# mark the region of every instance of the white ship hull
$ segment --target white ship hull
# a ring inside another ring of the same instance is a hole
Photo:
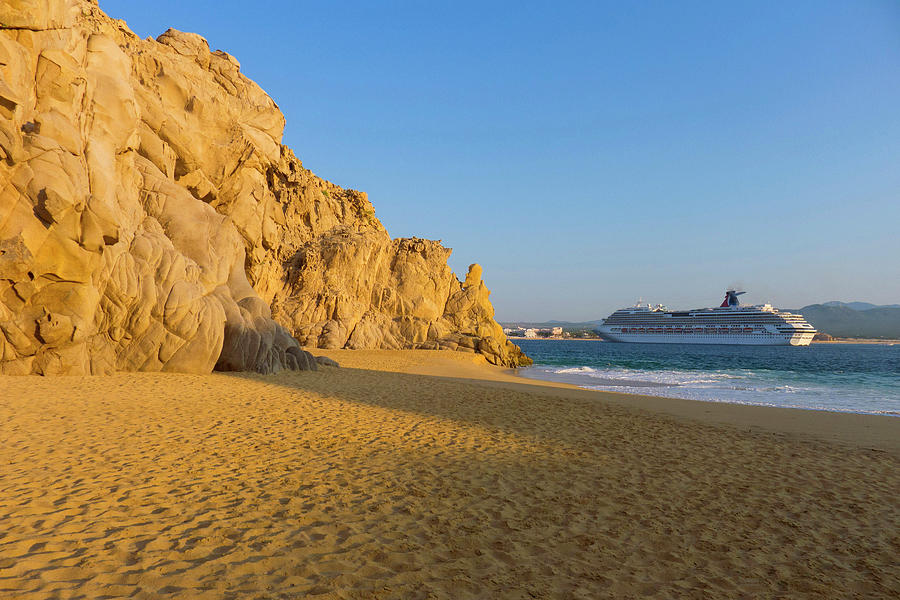
[[[801,315],[779,311],[768,305],[740,306],[736,297],[744,292],[729,290],[722,304],[718,307],[681,311],[669,311],[659,304],[655,308],[639,303],[631,308],[619,309],[605,319],[597,331],[606,340],[615,342],[669,344],[770,345],[808,346],[817,332]]]
[[[607,331],[602,327],[597,331],[606,341],[632,343],[679,344],[711,344],[734,345],[781,345],[806,346],[810,344],[814,333],[804,333],[791,335],[783,334],[660,334],[648,334],[644,333],[636,334],[614,333]]]

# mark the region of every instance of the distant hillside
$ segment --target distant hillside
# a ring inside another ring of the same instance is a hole
[[[866,302],[851,302],[831,301],[820,304],[823,306],[830,307],[844,307],[852,309],[852,310],[861,311],[869,310],[875,308],[900,308],[900,304],[884,305],[877,305]]]
[[[595,328],[602,323],[602,319],[584,322],[573,322],[554,320],[540,322],[508,321],[500,322],[501,326],[505,327],[537,328],[535,329],[544,328],[561,327],[565,329],[578,329]]]
[[[892,306],[858,309],[851,308],[849,304],[866,304],[864,303],[829,303],[806,306],[798,311],[819,331],[837,337],[900,339],[900,307]]]

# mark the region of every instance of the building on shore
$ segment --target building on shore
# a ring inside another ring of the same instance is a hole
[[[516,326],[506,327],[503,330],[506,335],[510,337],[526,338],[530,339],[543,338],[556,338],[569,337],[569,334],[565,333],[561,326],[546,328],[528,328]]]

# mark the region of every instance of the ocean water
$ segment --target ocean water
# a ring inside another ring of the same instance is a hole
[[[900,345],[852,344],[814,344],[806,347],[667,344],[634,344],[593,341],[537,340],[514,340],[535,361],[534,366],[520,369],[521,375],[531,378],[571,383],[582,388],[707,401],[900,416]]]

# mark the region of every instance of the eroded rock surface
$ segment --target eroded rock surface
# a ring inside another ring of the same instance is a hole
[[[0,373],[103,373],[121,370],[208,372],[211,368],[271,372],[284,368],[316,368],[316,361],[299,344],[322,347],[443,348],[483,352],[494,364],[517,365],[528,361],[497,325],[478,266],[473,265],[464,283],[457,280],[446,263],[450,251],[437,242],[415,239],[391,240],[364,193],[340,188],[311,174],[281,141],[284,119],[274,102],[239,70],[239,62],[225,52],[211,50],[200,35],[169,30],[154,41],[137,38],[122,22],[109,18],[94,3],[81,0],[3,0],[0,11],[0,145]]]

